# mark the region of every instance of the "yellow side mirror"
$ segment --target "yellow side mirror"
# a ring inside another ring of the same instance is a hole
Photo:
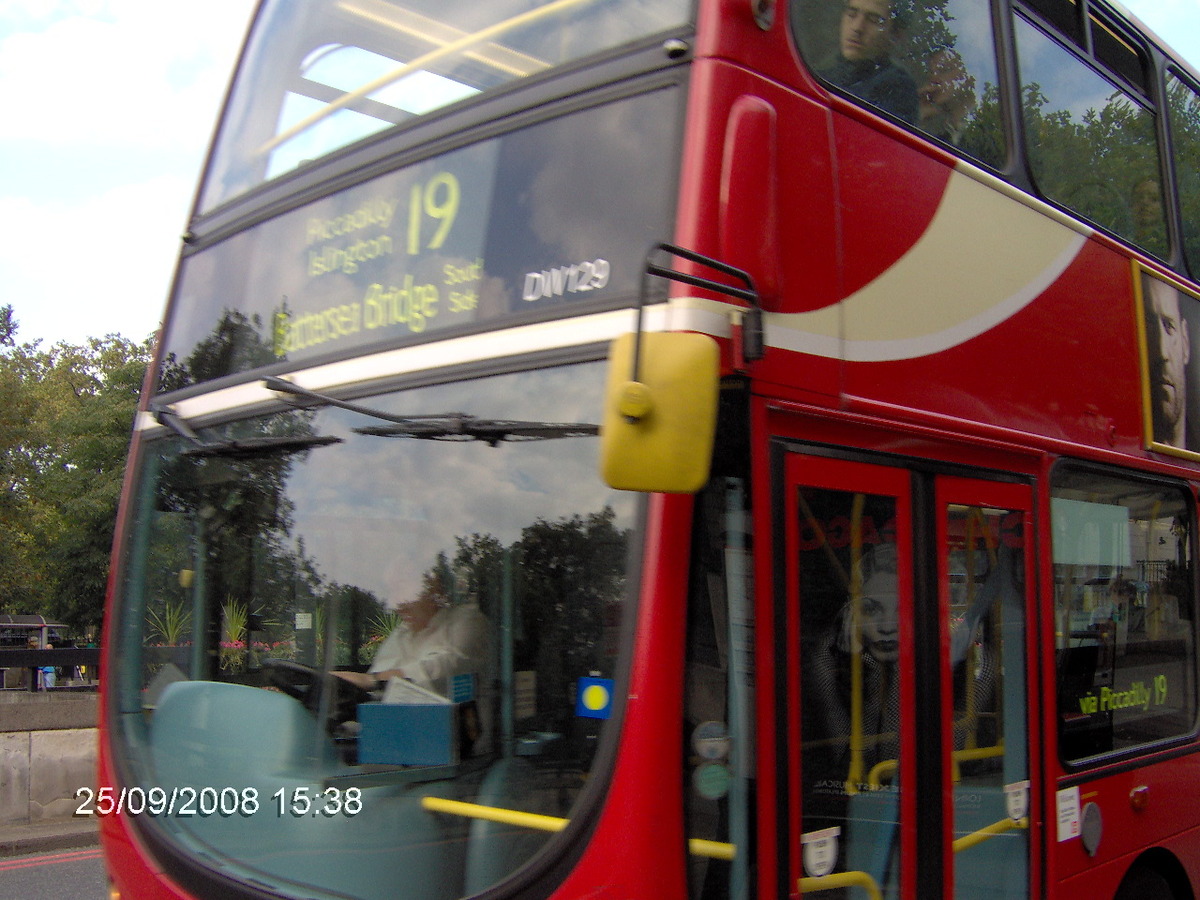
[[[690,333],[641,333],[637,381],[630,380],[638,347],[637,334],[625,334],[614,341],[610,351],[603,423],[601,427],[601,474],[606,483],[616,489],[648,492],[693,493],[701,489],[709,478],[717,417],[720,357],[717,342],[706,335]]]

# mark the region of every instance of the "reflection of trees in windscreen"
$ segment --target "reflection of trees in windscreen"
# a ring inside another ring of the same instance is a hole
[[[456,547],[452,559],[442,552],[424,578],[438,577],[477,598],[481,611],[497,630],[504,617],[504,597],[511,597],[514,635],[513,669],[536,671],[539,724],[549,728],[564,710],[573,710],[575,682],[590,673],[612,674],[613,628],[617,627],[624,590],[629,531],[616,527],[614,510],[606,506],[602,511],[555,520],[539,519],[524,528],[520,538],[508,547],[492,535],[474,534],[455,538]]]
[[[210,335],[198,343],[186,360],[180,361],[171,353],[161,361],[158,376],[157,393],[166,393],[226,376],[232,373],[251,370],[277,362],[271,342],[262,338],[267,331],[259,315],[249,316],[236,310],[226,309]]]
[[[614,614],[623,595],[628,533],[615,527],[613,509],[607,508],[600,512],[556,522],[540,520],[525,528],[518,546],[520,563],[518,640],[515,655],[516,668],[531,668],[538,672],[538,710],[561,710],[571,708],[568,695],[579,676],[595,671],[611,675],[611,661],[606,662],[605,628],[616,624]]]
[[[287,480],[300,454],[274,454],[244,459],[177,456],[170,461],[160,480],[158,505],[160,516],[177,533],[165,546],[177,549],[183,563],[158,571],[165,580],[163,616],[198,615],[201,620],[190,623],[209,655],[211,668],[239,672],[248,666],[247,646],[254,639],[252,615],[258,616],[266,631],[278,630],[278,624],[294,620],[294,610],[325,606],[324,598],[331,590],[301,541],[292,539],[293,505],[286,493]],[[259,434],[307,431],[309,413],[288,413],[263,423]],[[169,599],[174,573],[184,570],[194,572],[184,590],[185,614],[173,609]],[[201,604],[192,599],[192,591],[202,592]],[[195,675],[216,676],[213,670]]]
[[[257,624],[278,630],[279,623],[292,622],[295,610],[321,608],[326,595],[338,589],[325,581],[300,540],[293,540],[294,505],[287,495],[287,484],[294,466],[312,452],[267,448],[238,455],[188,453],[196,449],[184,443],[180,453],[162,459],[157,492],[155,534],[149,580],[148,639],[176,646],[186,641],[201,641],[205,649],[209,671],[193,675],[214,677],[218,669],[241,671],[253,659],[247,654]],[[256,330],[261,323],[227,310],[211,336],[199,343],[185,362],[169,357],[160,370],[160,389],[175,390],[221,376],[236,369],[261,366],[274,358]],[[312,436],[313,411],[296,410],[204,430],[204,444],[216,448],[225,442],[269,438],[300,438]]]

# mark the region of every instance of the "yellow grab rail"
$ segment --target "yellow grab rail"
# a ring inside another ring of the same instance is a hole
[[[1005,751],[1003,743],[989,747],[952,751],[952,761],[955,772],[953,779],[956,784],[960,780],[957,773],[958,763],[966,761],[974,761],[1003,756]],[[868,776],[867,785],[870,790],[877,790],[882,787],[885,778],[890,779],[895,773],[898,767],[898,760],[882,760],[874,766]]]
[[[421,797],[421,806],[428,811],[479,819],[544,831],[555,832],[562,830],[569,823],[569,819],[471,803],[432,796]],[[694,838],[687,841],[691,855],[730,861],[735,858],[737,848],[733,844],[703,839]]]
[[[797,883],[800,893],[816,892],[848,887],[859,887],[863,889],[871,900],[882,900],[882,893],[874,880],[867,872],[853,871],[832,874],[818,877],[801,877]]]
[[[1018,820],[1005,819],[983,828],[973,833],[957,839],[953,843],[953,851],[957,853],[975,846],[997,836],[1013,830],[1025,829],[1029,827],[1029,818],[1025,817]]]
[[[568,819],[470,803],[431,796],[421,798],[421,805],[425,810],[519,826],[536,830],[555,832],[562,830],[568,823]]]

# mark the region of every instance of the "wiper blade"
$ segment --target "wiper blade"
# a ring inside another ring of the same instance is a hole
[[[153,408],[152,413],[158,422],[191,443],[193,447],[182,452],[182,456],[197,458],[221,457],[239,459],[247,459],[271,454],[299,452],[314,447],[343,442],[339,437],[316,435],[267,436],[207,442],[202,439],[184,418],[164,408]]]
[[[197,446],[203,446],[204,442],[195,432],[184,418],[164,408],[152,407],[151,411],[156,421],[191,443]]]
[[[500,443],[591,436],[599,434],[599,425],[587,423],[553,423],[479,418],[461,411],[419,415],[396,415],[315,392],[278,377],[268,376],[262,382],[268,389],[308,400],[312,404],[329,405],[392,423],[387,426],[354,428],[354,432],[362,435],[449,441],[482,441],[494,447]]]
[[[494,447],[503,442],[520,442],[591,436],[599,434],[599,425],[584,423],[554,423],[508,420],[483,419],[459,413],[431,416],[389,426],[355,428],[356,433],[373,436],[449,441],[481,441]]]
[[[403,425],[428,420],[437,420],[466,415],[461,413],[444,413],[431,415],[405,416],[394,415],[362,405],[339,399],[310,390],[278,377],[269,376],[263,379],[264,386],[277,393],[287,394],[312,401],[308,404],[294,404],[302,408],[310,408],[317,405],[331,406],[378,419]]]
[[[266,436],[206,443],[185,451],[180,455],[193,458],[215,458],[248,459],[279,454],[300,452],[311,448],[344,442],[340,437],[322,435],[299,435],[295,436]]]

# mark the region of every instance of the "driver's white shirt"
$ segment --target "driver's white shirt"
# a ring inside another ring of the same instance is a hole
[[[418,685],[443,695],[447,692],[449,677],[464,673],[474,673],[481,688],[486,685],[490,670],[487,634],[488,622],[476,604],[469,603],[437,610],[424,629],[415,633],[405,626],[395,629],[379,647],[370,669],[372,673],[395,669]]]

